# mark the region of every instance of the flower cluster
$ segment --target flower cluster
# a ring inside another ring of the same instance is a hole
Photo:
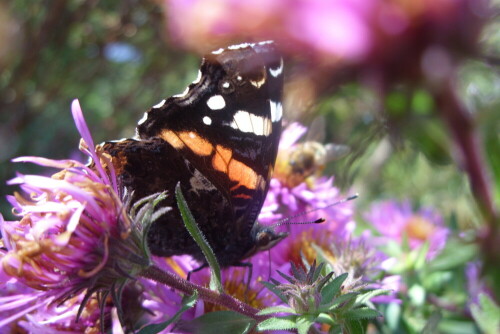
[[[72,108],[76,124],[82,136],[81,148],[94,162],[88,166],[73,160],[57,161],[35,157],[17,158],[17,162],[30,162],[61,170],[50,177],[20,174],[8,183],[20,185],[24,193],[8,197],[16,213],[22,218],[18,221],[0,221],[5,249],[0,250],[0,274],[2,291],[0,295],[0,325],[12,332],[20,328],[28,333],[65,331],[97,333],[113,328],[113,332],[136,329],[148,324],[159,324],[177,314],[183,305],[183,294],[142,274],[151,265],[183,279],[200,265],[189,256],[175,256],[170,258],[150,257],[144,242],[142,219],[146,208],[155,206],[147,202],[136,215],[120,197],[111,163],[108,157],[95,148],[78,104],[74,102]],[[418,295],[421,288],[404,270],[394,271],[394,263],[402,260],[406,252],[421,252],[430,262],[442,253],[450,233],[439,214],[431,208],[413,210],[408,202],[399,203],[390,201],[375,204],[364,215],[365,220],[378,232],[376,236],[368,232],[357,235],[352,201],[335,204],[343,198],[331,179],[319,175],[320,169],[290,183],[287,175],[290,152],[296,152],[306,128],[294,122],[284,130],[277,162],[277,173],[271,184],[260,219],[262,223],[271,224],[287,231],[289,236],[267,253],[259,253],[248,260],[249,266],[224,269],[222,273],[223,288],[226,294],[239,300],[254,310],[263,310],[261,316],[275,314],[254,325],[262,330],[298,328],[305,318],[300,314],[309,314],[307,326],[319,329],[315,321],[328,318],[328,326],[343,328],[354,326],[353,317],[378,318],[379,312],[366,307],[366,302],[402,304]],[[200,299],[194,308],[183,312],[180,322],[169,322],[158,332],[165,333],[190,331],[205,314],[228,309],[225,305]],[[477,270],[471,265],[468,271],[471,296],[488,291],[477,277]],[[209,284],[210,274],[207,268],[192,274],[190,283],[198,290]],[[391,244],[398,245],[400,252],[396,254],[386,249]],[[471,307],[477,315],[480,310],[477,299]],[[326,222],[314,223],[320,216]],[[280,312],[293,314],[281,318]]]
[[[1,252],[0,257],[3,290],[9,285],[14,292],[0,297],[1,311],[6,312],[0,318],[0,327],[18,318],[26,316],[26,322],[19,322],[28,330],[39,327],[47,320],[48,326],[75,329],[84,326],[103,328],[110,324],[98,323],[106,319],[100,317],[100,309],[106,314],[107,296],[125,286],[129,278],[133,277],[149,264],[149,258],[142,245],[139,227],[133,224],[126,212],[126,207],[119,197],[113,171],[105,170],[101,163],[105,156],[98,156],[78,103],[76,100],[72,105],[73,117],[82,137],[81,148],[94,162],[93,169],[73,160],[58,161],[34,157],[17,158],[15,162],[30,162],[61,170],[50,177],[20,174],[8,184],[19,184],[24,194],[17,193],[9,198],[15,214],[23,217],[18,221],[5,221],[0,215],[0,223],[3,240],[6,250]],[[48,322],[50,318],[60,320]]]

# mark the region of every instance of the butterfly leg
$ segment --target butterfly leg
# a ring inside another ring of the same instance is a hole
[[[209,266],[206,263],[202,265],[197,268],[194,269],[188,272],[186,280],[189,281],[190,281],[191,274],[200,271],[205,268]]]
[[[246,284],[245,295],[245,302],[248,302],[248,292],[251,280],[253,273],[253,264],[249,262],[240,262],[233,265],[235,267],[244,267],[248,268],[248,275]]]

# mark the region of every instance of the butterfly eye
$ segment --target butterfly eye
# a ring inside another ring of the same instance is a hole
[[[229,81],[225,80],[224,80],[219,84],[219,88],[221,92],[225,94],[229,94],[233,92],[235,89],[235,88],[234,84]]]

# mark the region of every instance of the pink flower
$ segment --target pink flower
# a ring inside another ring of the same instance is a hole
[[[184,1],[175,0],[167,2],[167,12],[169,16],[169,26],[176,39],[185,43],[199,51],[200,45],[194,44],[201,41],[218,41],[236,36],[246,36],[250,39],[273,39],[296,51],[305,48],[327,53],[340,57],[356,58],[364,55],[370,50],[371,34],[367,25],[367,16],[370,12],[373,1],[347,0],[334,1],[308,0],[285,0],[246,2],[230,0],[226,1],[214,0]],[[197,22],[197,24],[186,24],[186,22]],[[200,47],[206,47],[206,43]]]
[[[392,201],[387,201],[373,205],[369,211],[365,214],[365,219],[375,227],[382,237],[377,241],[382,244],[392,240],[401,244],[406,237],[411,250],[421,247],[426,241],[429,244],[428,259],[434,258],[445,245],[449,231],[444,225],[442,217],[434,210],[429,208],[423,208],[415,212],[408,201],[400,203]]]
[[[0,226],[4,244],[7,250],[0,253],[0,276],[7,278],[1,282],[3,290],[8,283],[15,288],[11,294],[0,297],[0,328],[23,316],[28,320],[21,325],[41,332],[40,324],[47,321],[47,327],[76,329],[81,323],[88,327],[99,326],[100,313],[96,303],[96,293],[104,298],[149,264],[148,254],[142,246],[139,226],[135,225],[125,212],[125,206],[119,198],[113,169],[107,171],[100,163],[107,158],[96,152],[92,138],[84,120],[78,101],[72,103],[73,118],[82,137],[81,148],[95,162],[92,169],[75,160],[53,160],[35,157],[17,158],[14,162],[31,162],[42,166],[61,169],[51,177],[20,174],[8,183],[19,185],[25,194],[18,193],[8,198],[16,214],[22,218],[18,221],[4,221],[0,214]],[[84,307],[86,312],[80,317],[80,324],[75,314]]]
[[[397,64],[398,68],[415,62],[415,68],[405,67],[411,72],[420,70],[420,60],[425,68],[425,58],[432,58],[431,50],[443,50],[447,56],[453,56],[451,51],[471,52],[483,22],[487,16],[487,9],[482,2],[474,0],[424,0],[420,1],[348,0],[325,1],[321,0],[260,0],[251,2],[232,0],[166,0],[165,5],[169,30],[177,42],[197,51],[203,53],[216,47],[242,41],[274,39],[286,53],[307,55],[308,59],[323,60],[316,64],[326,63],[330,65],[361,63],[371,64],[376,68],[381,66],[390,69],[391,65]]]

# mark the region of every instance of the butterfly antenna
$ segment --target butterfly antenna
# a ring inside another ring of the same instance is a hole
[[[313,221],[297,222],[288,222],[292,219],[311,213],[316,211],[321,210],[334,206],[356,199],[359,195],[357,193],[353,195],[339,201],[332,203],[320,208],[316,208],[298,213],[298,214],[282,219],[275,223],[270,226],[270,228],[275,228],[279,226],[286,225],[298,225],[309,224],[313,223],[314,224],[322,223],[326,220],[324,218],[320,218]]]

